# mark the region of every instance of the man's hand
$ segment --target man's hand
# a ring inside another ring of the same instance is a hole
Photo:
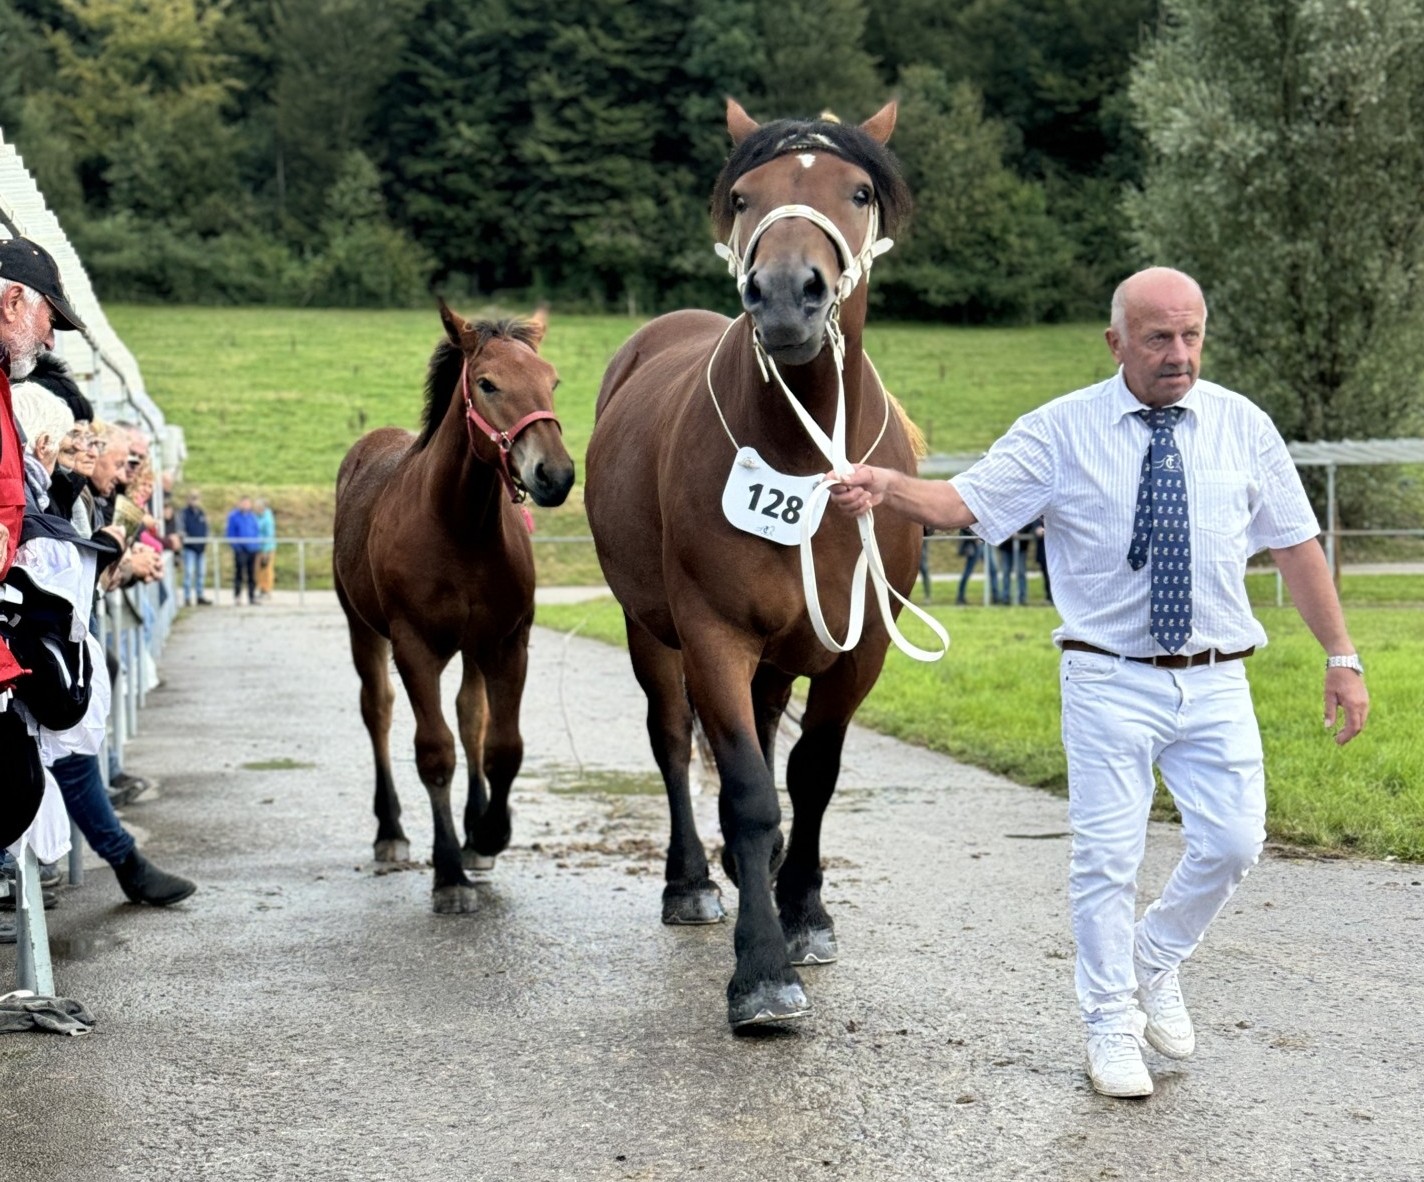
[[[861,517],[883,501],[895,472],[857,463],[849,474],[827,473],[829,477],[838,480],[830,489],[831,502],[840,510],[854,517]]]
[[[0,522],[0,568],[4,567],[8,558],[10,538],[10,533],[7,525]]]
[[[1339,746],[1347,743],[1364,729],[1369,710],[1369,696],[1362,677],[1352,669],[1332,666],[1326,670],[1324,690],[1324,727],[1332,730],[1340,723],[1334,739]]]

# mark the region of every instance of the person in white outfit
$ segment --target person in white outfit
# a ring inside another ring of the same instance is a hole
[[[1324,723],[1344,745],[1364,728],[1370,701],[1318,537],[1318,524],[1283,441],[1269,417],[1245,397],[1198,377],[1207,313],[1199,284],[1179,271],[1153,267],[1127,278],[1114,294],[1107,343],[1120,369],[1103,382],[1056,399],[1020,418],[980,461],[950,482],[922,480],[877,467],[856,465],[832,491],[833,504],[855,516],[881,505],[936,529],[972,528],[992,546],[1041,514],[1055,604],[1063,619],[1053,638],[1061,650],[1062,732],[1068,767],[1072,845],[1069,880],[1078,998],[1086,1026],[1089,1073],[1095,1090],[1110,1096],[1146,1096],[1154,1087],[1142,1055],[1144,1042],[1171,1059],[1192,1055],[1196,1039],[1177,973],[1258,856],[1266,834],[1262,749],[1244,661],[1267,637],[1251,612],[1243,581],[1248,557],[1268,548],[1306,625],[1325,649]],[[1156,766],[1181,812],[1185,851],[1160,896],[1134,924],[1137,885]]]

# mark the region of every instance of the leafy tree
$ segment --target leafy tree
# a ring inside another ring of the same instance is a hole
[[[322,216],[328,193],[349,162],[350,153],[366,144],[371,120],[381,94],[400,66],[404,6],[384,0],[272,0],[270,25],[275,64],[270,96],[273,137],[271,147],[272,189],[279,222],[299,240],[310,240]]]
[[[54,86],[31,96],[25,120],[64,140],[90,212],[124,211],[209,234],[242,226],[246,209],[238,167],[240,144],[238,131],[225,121],[222,112],[235,85],[217,34],[224,17],[224,8],[188,0],[67,0],[66,11],[78,31],[61,28],[49,33],[55,59]]]
[[[938,68],[951,81],[968,81],[982,94],[985,114],[1005,127],[1003,158],[1021,177],[1042,182],[1050,217],[1064,230],[1073,246],[1073,267],[1061,280],[1060,300],[1070,314],[1100,314],[1110,290],[1130,267],[1132,250],[1120,212],[1121,188],[1140,179],[1142,164],[1139,140],[1128,116],[1125,92],[1131,61],[1161,0],[881,0],[871,10],[866,36],[866,49],[882,58],[882,68],[891,75],[917,63]]]
[[[349,151],[327,198],[327,214],[322,223],[324,250],[312,263],[307,281],[306,301],[326,306],[397,306],[414,304],[427,295],[427,281],[434,264],[429,255],[389,222],[376,168],[362,152]]]
[[[1134,111],[1151,150],[1145,182],[1128,207],[1144,258],[1181,267],[1200,279],[1212,311],[1209,368],[1262,404],[1289,438],[1382,437],[1418,426],[1424,394],[1417,361],[1424,347],[1424,139],[1424,10],[1411,0],[1363,0],[1345,5],[1319,0],[1171,0],[1160,35],[1135,70],[1131,91]]]
[[[927,309],[958,320],[1033,320],[1061,310],[1070,251],[1069,242],[1049,218],[1043,186],[1017,176],[1004,160],[1011,133],[1000,123],[983,117],[981,96],[967,83],[952,85],[939,70],[915,65],[901,75],[902,109],[895,142],[916,198],[916,214],[908,236],[885,260],[876,291],[891,309],[903,313]]]
[[[830,108],[847,122],[864,120],[883,103],[885,86],[876,71],[874,59],[862,48],[868,8],[864,0],[757,0],[758,20],[766,66],[761,86],[768,111],[758,118],[815,115]]]

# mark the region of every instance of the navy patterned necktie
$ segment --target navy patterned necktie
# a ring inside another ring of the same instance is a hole
[[[1177,654],[1192,633],[1191,553],[1187,493],[1181,456],[1174,438],[1174,427],[1184,411],[1179,407],[1143,409],[1134,413],[1151,429],[1151,440],[1143,461],[1133,536],[1128,555],[1129,566],[1139,571],[1151,555],[1150,633],[1167,653]]]

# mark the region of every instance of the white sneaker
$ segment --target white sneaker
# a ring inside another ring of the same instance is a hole
[[[1090,1078],[1094,1090],[1105,1096],[1125,1098],[1150,1096],[1153,1092],[1153,1081],[1143,1061],[1139,1037],[1127,1030],[1088,1034],[1087,1053]]]
[[[1185,1005],[1176,968],[1160,974],[1153,980],[1139,969],[1141,984],[1138,991],[1138,997],[1147,1019],[1144,1035],[1148,1043],[1162,1055],[1175,1059],[1186,1059],[1195,1051],[1195,1037],[1193,1023]]]

